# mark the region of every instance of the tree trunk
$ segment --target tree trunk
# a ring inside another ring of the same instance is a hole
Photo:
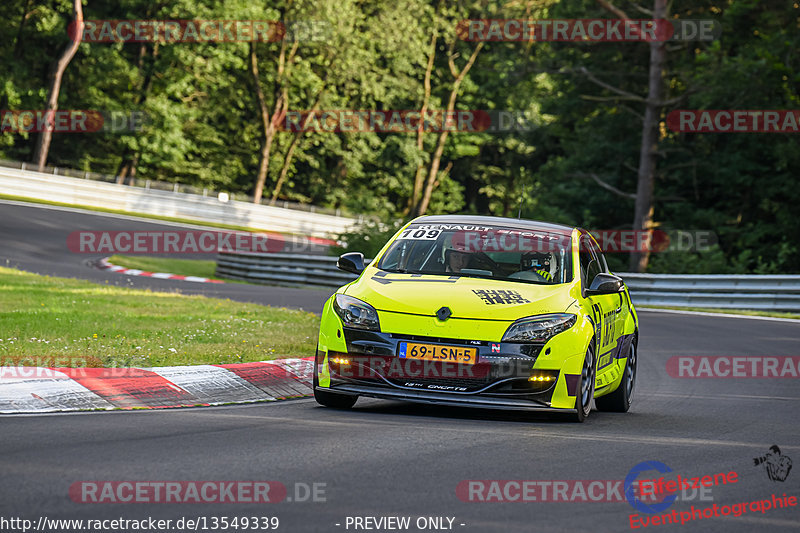
[[[421,216],[427,211],[433,191],[437,182],[438,173],[444,148],[449,132],[445,127],[439,136],[434,154],[431,161],[422,198],[414,210],[414,216]],[[451,42],[451,47],[449,61],[450,69],[455,79],[450,94],[447,108],[445,116],[450,116],[454,110],[457,97],[460,86],[464,78],[471,68],[484,44],[484,42],[479,42],[462,70],[458,71],[455,66],[452,50],[453,45]]]
[[[258,59],[255,47],[255,42],[250,42],[250,69],[256,91],[262,124],[263,139],[254,195],[254,203],[259,204],[263,194],[263,190],[267,174],[269,158],[273,136],[272,126],[266,100],[260,83],[258,67]]]
[[[127,147],[123,154],[120,165],[118,168],[116,183],[123,184],[130,174],[130,179],[129,184],[133,185],[139,160],[141,155],[141,150],[136,150],[131,160],[131,150]],[[159,44],[157,41],[153,46],[152,53],[150,54],[152,58],[142,81],[139,86],[139,92],[135,100],[135,106],[142,106],[147,99],[152,83],[153,73],[155,69],[155,65],[159,52]],[[148,55],[148,48],[144,42],[140,45],[137,62],[137,67],[140,73],[145,72],[145,61]],[[148,10],[148,17],[151,16]]]
[[[281,170],[270,200],[270,205],[275,205],[280,192],[288,174],[289,167],[293,158],[294,152],[301,141],[305,132],[304,129],[308,121],[312,118],[313,114],[318,108],[322,97],[325,92],[324,84],[323,87],[319,92],[316,97],[308,115],[301,128],[295,134],[284,158]],[[323,84],[327,82],[327,76],[323,80]]]
[[[424,90],[423,101],[420,114],[421,119],[417,131],[417,148],[419,153],[422,153],[424,146],[424,117],[427,112],[431,93],[431,78],[436,52],[437,33],[434,31],[431,41],[430,47],[424,80]],[[415,174],[413,189],[406,209],[405,214],[409,213],[419,202],[424,182],[424,165],[421,161],[417,166]]]
[[[663,72],[666,56],[666,42],[653,41],[649,43],[650,53],[648,95],[643,122],[634,217],[633,226],[633,231],[652,231],[652,226],[654,210],[653,199],[654,182],[659,133],[658,127],[664,93]],[[631,253],[629,269],[634,272],[645,272],[649,261],[649,251],[645,251]],[[654,0],[653,19],[661,20],[667,18],[667,0]]]
[[[18,29],[13,52],[15,59],[20,59],[23,47],[22,45],[23,39],[23,31],[28,18],[31,13],[31,5],[33,0],[27,0],[25,5],[23,9],[23,13]],[[6,106],[2,106],[3,109]]]
[[[260,204],[262,198],[268,172],[268,168],[271,149],[276,133],[276,127],[282,116],[284,116],[288,108],[288,90],[283,84],[283,78],[287,64],[291,65],[298,47],[298,41],[294,42],[287,59],[286,52],[286,41],[283,40],[279,54],[274,105],[272,114],[270,115],[262,88],[260,83],[258,67],[258,59],[254,42],[250,42],[250,68],[257,94],[264,138],[261,150],[259,168],[256,179],[254,194],[254,203]]]
[[[274,206],[280,193],[282,187],[288,174],[289,167],[293,158],[294,152],[301,139],[303,133],[302,129],[296,133],[287,151],[279,176],[278,180],[274,188],[269,204]]]
[[[288,170],[294,155],[295,150],[302,140],[304,133],[304,129],[312,118],[315,111],[317,111],[321,102],[322,98],[327,91],[326,87],[332,68],[331,68],[338,55],[339,49],[331,55],[326,69],[326,73],[321,80],[322,86],[314,98],[309,110],[308,115],[300,128],[295,134],[286,153],[278,179],[272,193],[270,204],[274,206],[284,183],[288,175]],[[285,100],[288,102],[288,95]]]
[[[119,170],[116,181],[117,184],[124,184],[127,177],[128,179],[128,185],[134,185],[139,160],[141,152],[136,150],[132,158],[128,158],[124,159]]]
[[[48,156],[52,135],[50,124],[54,121],[54,114],[58,108],[58,99],[64,71],[76,53],[81,42],[84,26],[83,21],[82,0],[73,0],[73,16],[75,31],[75,38],[69,42],[60,59],[53,63],[50,73],[50,86],[46,112],[48,126],[38,136],[35,148],[33,160],[39,171],[43,171]]]

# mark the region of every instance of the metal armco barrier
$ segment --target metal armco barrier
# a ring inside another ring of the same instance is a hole
[[[336,266],[337,258],[328,256],[287,254],[288,253],[219,253],[217,257],[216,277],[241,280],[262,284],[296,286],[307,285],[336,288],[356,279],[356,275],[339,270]]]
[[[618,273],[628,285],[634,304],[642,306],[697,307],[783,311],[800,311],[800,275],[686,275]],[[335,257],[271,253],[257,254],[222,253],[218,255],[216,273],[218,277],[248,281],[256,283],[295,286],[308,285],[335,288],[354,280],[357,276],[337,269]]]
[[[100,207],[132,212],[182,218],[193,220],[234,225],[256,229],[322,237],[328,237],[345,231],[356,223],[355,219],[231,200],[222,202],[216,197],[149,189],[18,169],[0,167],[0,190],[7,195],[95,207]]]
[[[634,303],[641,306],[702,307],[728,309],[741,309],[800,312],[800,275],[687,275],[619,273],[628,286]]]

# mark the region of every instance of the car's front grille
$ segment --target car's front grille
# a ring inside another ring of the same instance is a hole
[[[394,339],[403,341],[420,342],[429,342],[434,343],[455,345],[474,346],[485,346],[490,343],[483,341],[469,340],[449,338],[439,337],[434,337],[415,335],[393,333],[389,335]]]
[[[430,390],[430,388],[441,387],[445,390],[454,390],[451,388],[461,389],[465,389],[464,392],[470,392],[484,388],[492,381],[486,377],[482,378],[418,378],[411,377],[407,378],[389,378],[389,381],[398,386],[409,387]]]

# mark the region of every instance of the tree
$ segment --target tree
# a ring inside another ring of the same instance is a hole
[[[648,43],[650,51],[649,62],[648,89],[643,120],[634,213],[633,228],[635,232],[651,231],[653,220],[653,195],[656,161],[659,135],[658,126],[663,106],[664,83],[663,79],[666,55],[666,42],[655,40]],[[631,252],[629,267],[631,271],[642,272],[646,270],[649,258],[649,250]],[[667,19],[667,0],[654,0],[652,19],[663,20]],[[631,19],[628,15],[605,0],[597,0],[601,5],[625,21]]]
[[[249,65],[257,97],[262,127],[263,139],[259,165],[255,185],[253,203],[260,204],[267,176],[272,146],[281,117],[285,116],[289,103],[287,80],[299,45],[297,41],[293,42],[287,56],[287,40],[282,40],[279,52],[272,103],[272,108],[270,112],[260,81],[258,66],[258,59],[255,42],[251,42],[249,46]]]
[[[50,84],[46,110],[47,122],[51,124],[54,120],[54,114],[58,109],[58,101],[64,72],[80,46],[84,30],[82,0],[73,0],[73,19],[72,27],[74,32],[69,43],[59,59],[52,64],[50,75]],[[46,127],[39,134],[34,153],[33,160],[40,172],[44,169],[48,155],[52,138],[52,128]]]
[[[483,47],[484,43],[480,42],[476,45],[464,66],[460,69],[456,66],[455,60],[458,55],[454,53],[455,35],[449,46],[447,59],[449,71],[453,78],[445,114],[446,118],[451,116],[454,110],[460,87],[476,60],[478,55]],[[431,159],[421,198],[414,208],[413,215],[418,216],[425,214],[428,208],[433,190],[439,177],[439,169],[444,149],[449,133],[448,128],[443,128],[439,134],[434,152]],[[446,173],[452,166],[448,166]],[[415,178],[415,187],[417,180]]]

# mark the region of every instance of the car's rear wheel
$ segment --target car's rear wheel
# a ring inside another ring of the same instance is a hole
[[[594,400],[599,411],[616,412],[627,412],[631,405],[635,386],[638,354],[635,339],[630,345],[624,373],[621,383],[615,391],[609,394]]]
[[[576,419],[577,422],[583,422],[590,414],[594,394],[595,380],[595,366],[594,349],[592,345],[587,350],[577,387],[575,408],[577,412]]]
[[[314,397],[317,403],[326,407],[341,409],[348,409],[352,407],[358,399],[358,396],[354,395],[347,395],[318,390],[318,378],[316,369],[314,369],[313,382]]]

